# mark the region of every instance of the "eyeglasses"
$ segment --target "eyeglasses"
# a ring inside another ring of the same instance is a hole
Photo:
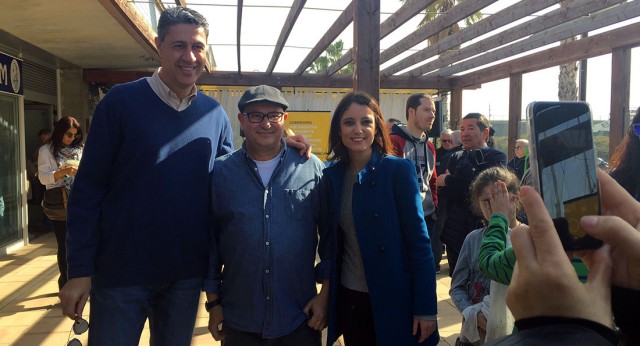
[[[277,123],[281,121],[285,113],[283,112],[271,112],[264,114],[266,113],[258,112],[243,112],[242,114],[248,117],[248,120],[253,123],[261,123],[264,119],[266,117],[270,123]]]
[[[73,324],[72,328],[69,333],[68,339],[68,341],[71,336],[71,331],[73,331],[75,335],[80,335],[84,333],[88,330],[89,326],[89,322],[82,318],[78,318]],[[67,346],[82,346],[81,342],[78,338],[74,338],[67,342]]]
[[[70,139],[77,139],[81,137],[81,135],[77,133],[75,134],[74,134],[70,132],[67,132],[63,135],[66,135],[64,136]]]
[[[449,139],[442,139],[441,142],[444,143],[450,143],[453,141]]]
[[[631,128],[632,128],[635,134],[635,135],[640,136],[640,123],[633,123],[635,124],[631,124]]]

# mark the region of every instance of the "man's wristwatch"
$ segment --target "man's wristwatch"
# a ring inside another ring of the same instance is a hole
[[[221,300],[222,299],[218,298],[214,300],[209,302],[208,300],[205,304],[205,309],[208,313],[214,307],[221,304]]]

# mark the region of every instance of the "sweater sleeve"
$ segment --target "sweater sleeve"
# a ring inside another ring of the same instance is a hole
[[[482,239],[479,255],[479,265],[481,272],[490,278],[500,283],[507,285],[510,283],[516,259],[514,251],[512,247],[506,248],[507,241],[508,219],[503,215],[495,213],[491,215],[489,224]]]
[[[46,144],[39,147],[38,160],[38,177],[40,181],[43,185],[50,186],[57,184],[54,177],[54,173],[59,169],[51,151],[51,145]]]
[[[119,134],[118,115],[115,109],[121,103],[117,97],[119,89],[113,88],[98,105],[93,115],[90,134],[87,138],[82,160],[74,182],[73,192],[70,196],[68,206],[67,237],[66,241],[67,249],[68,275],[69,279],[74,278],[92,276],[94,272],[95,260],[99,237],[99,224],[102,203],[108,191],[111,176],[115,157],[119,150]]]
[[[458,260],[451,279],[451,287],[449,293],[455,305],[461,312],[473,304],[469,298],[468,287],[472,284],[470,279],[471,273],[471,268],[469,258],[471,250],[470,251],[471,242],[466,240],[470,238],[467,236],[461,248]]]

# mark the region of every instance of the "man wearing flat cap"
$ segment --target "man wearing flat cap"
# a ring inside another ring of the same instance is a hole
[[[279,90],[270,86],[261,85],[247,89],[238,103],[238,119],[246,137],[241,149],[221,157],[216,162],[212,176],[212,205],[213,221],[209,271],[204,285],[208,301],[206,307],[210,314],[209,329],[215,340],[224,340],[224,346],[283,345],[321,345],[320,330],[325,327],[328,292],[329,258],[323,205],[322,176],[323,163],[314,155],[306,159],[286,146],[283,137],[288,104]],[[323,283],[321,293],[316,292],[316,282]],[[313,268],[318,251],[321,262]]]

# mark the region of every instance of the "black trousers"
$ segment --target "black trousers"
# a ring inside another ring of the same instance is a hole
[[[62,289],[67,280],[67,273],[66,250],[66,236],[67,232],[66,221],[58,221],[50,220],[52,224],[56,239],[58,248],[57,255],[57,262],[60,274],[58,282],[59,289]]]
[[[342,332],[345,343],[345,346],[374,346],[377,344],[376,340],[375,327],[369,294],[362,292],[352,290],[340,285],[338,296],[338,329]]]
[[[251,333],[238,331],[223,325],[225,335],[225,339],[222,343],[223,346],[321,346],[321,332],[313,329],[307,325],[305,320],[299,327],[289,334],[276,339],[264,339],[259,333]]]

